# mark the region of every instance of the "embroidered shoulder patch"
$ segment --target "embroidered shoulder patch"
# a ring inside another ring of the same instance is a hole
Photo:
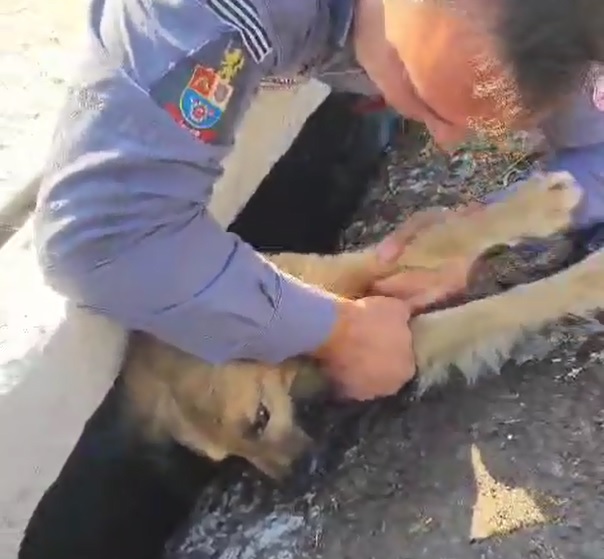
[[[257,66],[247,59],[247,52],[239,35],[233,31],[205,44],[202,48],[179,61],[159,80],[150,89],[149,94],[156,103],[170,114],[175,121],[193,134],[196,138],[205,142],[215,144],[229,141],[234,132],[238,118],[241,114],[247,97],[255,91],[259,80]]]
[[[208,0],[207,7],[221,20],[239,33],[243,42],[254,60],[259,64],[271,53],[273,49],[270,38],[262,22],[255,6],[251,0]]]

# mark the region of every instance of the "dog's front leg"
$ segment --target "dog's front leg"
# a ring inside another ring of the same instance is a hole
[[[301,254],[283,253],[266,257],[283,271],[304,281],[321,287],[344,297],[355,298],[363,296],[371,285],[377,280],[410,268],[436,269],[452,261],[462,261],[469,266],[483,253],[492,246],[502,244],[511,245],[526,237],[545,237],[568,228],[572,220],[572,212],[580,200],[580,191],[568,173],[560,172],[533,177],[506,200],[492,204],[470,215],[461,215],[453,212],[445,214],[441,221],[423,230],[405,248],[398,261],[387,265],[380,263],[373,247],[358,251],[332,255]]]
[[[393,268],[389,266],[380,265],[373,249],[369,248],[355,252],[348,252],[335,255],[300,254],[286,253],[271,255],[268,259],[272,262],[281,270],[309,284],[315,285],[340,296],[352,299],[362,297],[376,279],[387,275]]]
[[[604,306],[604,252],[598,252],[569,268],[550,277],[528,284],[518,286],[504,293],[468,303],[455,308],[430,313],[416,317],[411,324],[418,367],[418,378],[420,392],[446,380],[451,366],[456,366],[468,381],[474,381],[486,367],[497,370],[509,356],[514,344],[526,333],[537,329],[548,322],[568,314],[583,316]]]
[[[399,261],[399,266],[403,269],[407,267],[437,268],[453,260],[462,260],[470,264],[491,247],[502,244],[513,245],[527,237],[546,237],[552,234],[566,230],[572,224],[572,212],[580,200],[581,192],[570,175],[566,171],[535,176],[528,180],[514,193],[505,200],[488,205],[474,213],[467,215],[453,213],[446,219],[434,225],[415,239],[404,252]]]
[[[580,192],[569,173],[553,173],[531,178],[509,198],[470,215],[448,214],[443,221],[425,230],[411,242],[397,263],[389,271],[378,266],[373,249],[327,257],[312,255],[276,255],[274,262],[281,268],[298,277],[349,297],[361,296],[376,278],[410,268],[437,268],[453,260],[464,260],[468,267],[487,249],[496,244],[512,244],[525,237],[543,237],[568,228],[572,220],[572,212],[580,198]],[[450,315],[434,313],[415,319],[412,323],[420,372],[420,383],[424,388],[446,377],[447,364],[456,360],[457,353],[446,344],[455,342],[457,334],[461,337],[459,344],[462,348],[471,347],[472,340],[480,339],[481,332],[480,321],[469,311],[460,318],[454,310]],[[319,373],[312,367],[303,367],[295,386],[321,386],[311,378]],[[471,377],[474,369],[463,361],[463,365]],[[448,334],[444,330],[448,328],[461,331]],[[465,355],[461,350],[459,360]]]

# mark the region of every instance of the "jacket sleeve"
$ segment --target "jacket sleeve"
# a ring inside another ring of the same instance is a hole
[[[246,358],[275,362],[314,349],[327,337],[336,316],[333,298],[277,270],[240,238],[223,230],[206,209],[215,182],[222,172],[222,162],[233,146],[235,132],[263,77],[305,50],[289,44],[304,37],[311,49],[322,39],[309,31],[327,33],[318,10],[322,3],[291,3],[300,27],[286,42],[277,30],[288,6],[275,1],[272,14],[267,14],[267,2],[252,0],[160,0],[144,6],[131,0],[93,0],[90,9],[89,45],[58,122],[35,217],[35,242],[44,273],[52,286],[81,305],[119,321],[127,328],[147,331],[181,349],[213,363]]]
[[[578,92],[568,107],[553,116],[543,124],[541,132],[549,151],[540,164],[540,171],[567,171],[575,178],[584,195],[574,216],[574,228],[589,227],[604,222],[604,91],[602,79],[598,77],[601,73],[596,69],[593,82]],[[488,197],[486,201],[498,200],[503,198],[523,183],[519,180],[507,188]]]

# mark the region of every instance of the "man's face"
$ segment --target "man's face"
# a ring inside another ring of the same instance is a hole
[[[513,115],[514,107],[518,107],[512,80],[506,77],[503,65],[499,62],[495,40],[486,31],[489,21],[493,21],[493,10],[497,0],[456,0],[454,5],[448,0],[359,0],[356,28],[356,48],[358,58],[370,77],[382,91],[386,101],[405,116],[425,123],[437,143],[444,147],[451,147],[463,140],[472,131],[485,129],[492,133],[503,128],[520,127],[520,118]]]

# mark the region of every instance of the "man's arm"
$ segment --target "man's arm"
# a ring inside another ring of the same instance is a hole
[[[243,357],[274,362],[313,350],[325,341],[333,327],[337,312],[333,298],[278,271],[237,236],[224,231],[205,209],[214,183],[222,172],[221,163],[233,144],[235,131],[263,76],[288,64],[285,53],[290,47],[273,29],[286,8],[275,3],[275,18],[262,11],[267,4],[253,0],[154,2],[153,12],[141,15],[137,3],[126,0],[109,5],[99,0],[91,3],[91,51],[85,58],[78,82],[72,89],[60,121],[44,179],[36,217],[36,243],[46,276],[54,287],[82,305],[112,317],[129,328],[145,330],[178,347],[213,363]],[[326,16],[292,2],[299,26],[299,37],[290,32],[288,39],[299,42],[295,55],[304,58],[303,38],[311,45],[320,44],[328,30]],[[247,15],[238,19],[232,9],[235,3]],[[147,25],[134,25],[143,17]],[[112,20],[128,25],[109,25]]]

